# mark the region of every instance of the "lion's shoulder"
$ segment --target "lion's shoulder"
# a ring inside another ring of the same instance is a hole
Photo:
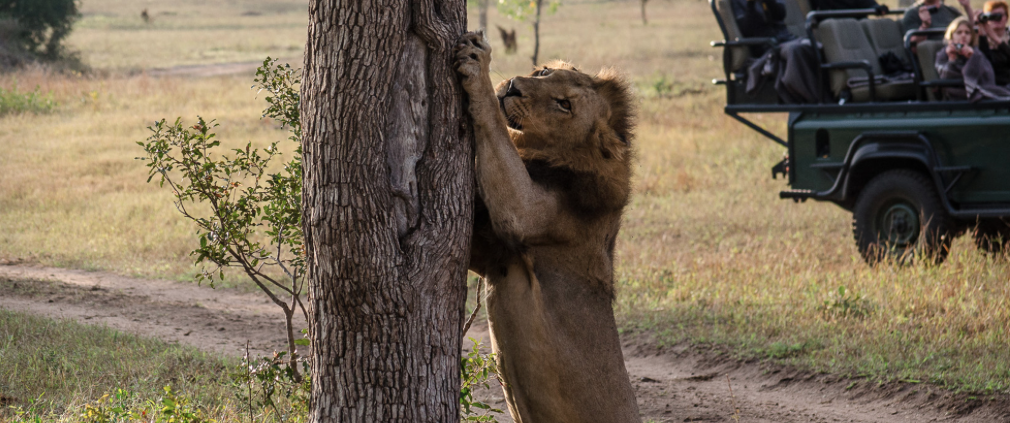
[[[629,190],[619,184],[611,183],[606,176],[592,172],[576,170],[570,167],[561,165],[554,165],[544,160],[535,159],[523,161],[532,181],[542,187],[559,195],[568,211],[577,217],[584,219],[592,219],[602,215],[620,211],[628,202]]]

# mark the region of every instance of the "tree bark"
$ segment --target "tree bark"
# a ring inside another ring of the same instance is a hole
[[[534,51],[532,58],[533,66],[536,67],[538,63],[539,45],[539,27],[540,23],[541,13],[542,4],[543,0],[536,0],[535,5],[535,16],[534,20],[532,24],[534,32],[534,40],[535,38]]]
[[[489,0],[478,0],[479,22],[479,29],[487,31],[487,19],[489,4]]]
[[[365,0],[346,2],[310,0],[301,103],[304,175],[303,204],[312,351],[311,422],[458,422],[459,369],[474,191],[472,133],[460,101],[462,92],[451,65],[452,45],[466,29],[465,0]]]

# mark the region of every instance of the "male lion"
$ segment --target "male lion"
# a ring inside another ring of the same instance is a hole
[[[466,90],[476,138],[476,168],[479,191],[470,268],[488,280],[487,308],[493,348],[497,355],[509,411],[518,423],[587,422],[641,422],[636,401],[625,367],[612,308],[614,246],[630,191],[631,140],[633,125],[632,97],[627,84],[608,69],[592,77],[563,62],[552,63],[526,77],[515,77],[493,88],[489,77],[490,49],[482,33],[465,34],[455,47],[456,67]]]

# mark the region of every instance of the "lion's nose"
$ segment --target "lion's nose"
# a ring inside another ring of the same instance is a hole
[[[513,96],[517,96],[521,97],[522,93],[521,92],[516,85],[514,78],[509,80],[509,86],[504,96],[504,97]]]

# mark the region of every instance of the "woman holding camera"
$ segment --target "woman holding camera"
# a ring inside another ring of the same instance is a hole
[[[1010,82],[1010,35],[1007,31],[1008,13],[1010,8],[1004,0],[992,0],[985,3],[983,11],[976,19],[980,34],[978,43],[979,49],[991,63],[994,73],[996,85],[1007,86]]]
[[[962,70],[966,62],[975,52],[973,46],[977,45],[977,38],[968,17],[957,17],[948,27],[944,37],[946,46],[943,50],[938,51],[934,64],[940,78],[949,79],[963,80]],[[942,89],[944,100],[967,100],[966,90],[962,87],[946,87]]]

